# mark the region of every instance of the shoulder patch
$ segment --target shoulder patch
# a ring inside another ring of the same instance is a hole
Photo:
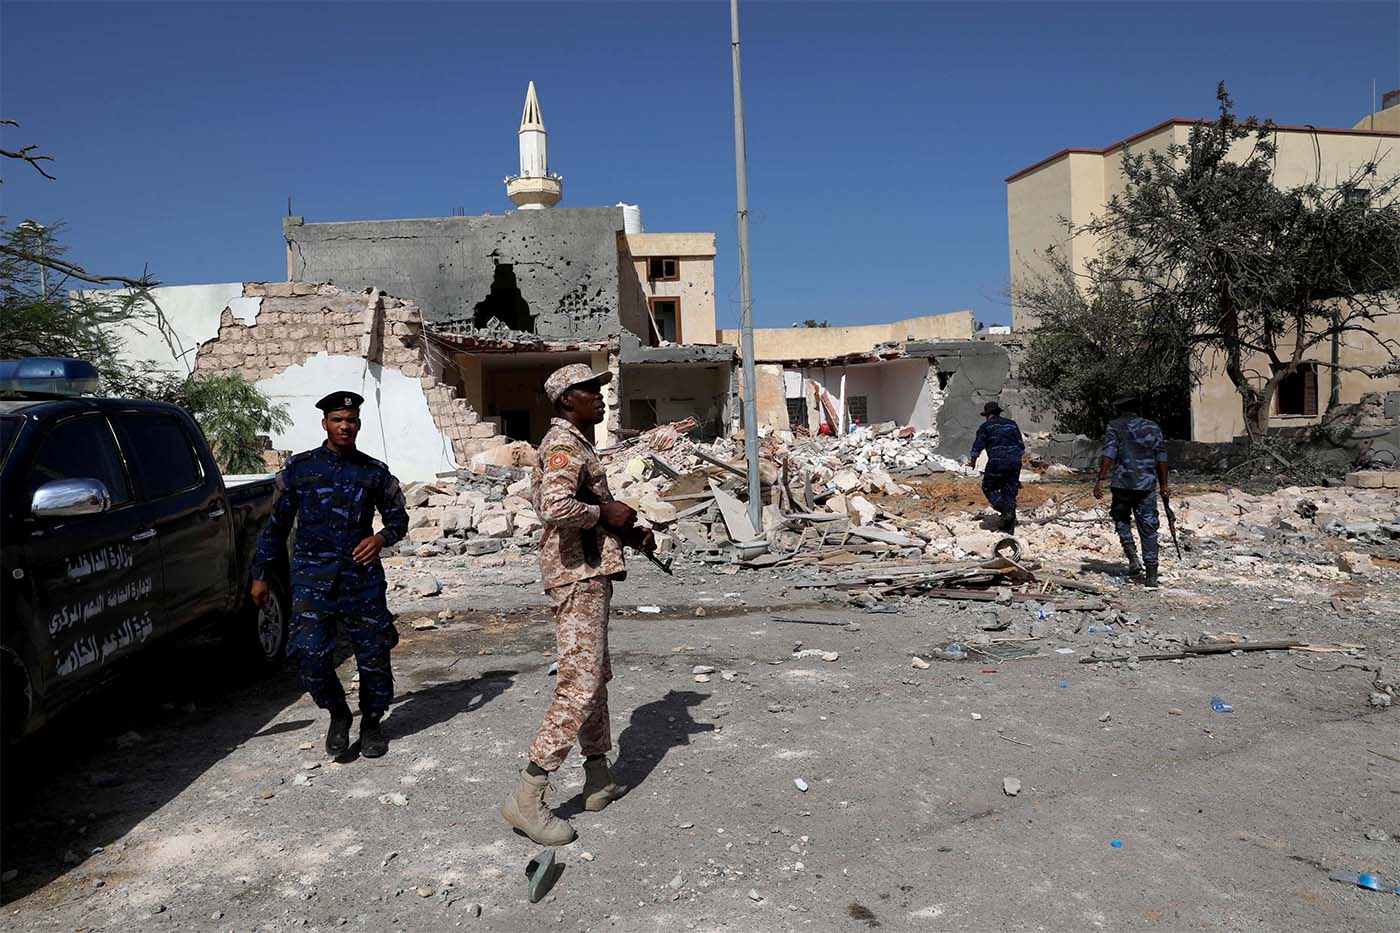
[[[569,454],[573,452],[571,448],[561,446],[552,449],[547,460],[547,466],[552,469],[562,469],[570,463]]]

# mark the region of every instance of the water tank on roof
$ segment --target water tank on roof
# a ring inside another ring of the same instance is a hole
[[[644,232],[640,205],[630,205],[620,202],[615,205],[623,209],[624,234],[639,234]]]

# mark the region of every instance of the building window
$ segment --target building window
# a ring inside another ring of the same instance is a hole
[[[1370,189],[1351,184],[1343,185],[1342,192],[1343,204],[1349,206],[1365,207],[1369,206],[1371,195]]]
[[[1318,389],[1317,378],[1318,372],[1316,363],[1302,363],[1300,367],[1283,378],[1276,389],[1277,411],[1278,415],[1313,416],[1318,415]]]
[[[847,398],[847,406],[852,424],[859,424],[863,425],[868,424],[868,411],[867,396],[862,395],[858,396],[853,395]]]
[[[808,412],[806,399],[802,397],[786,399],[787,410],[789,419],[790,427],[795,428],[799,426],[808,428]]]
[[[650,298],[649,303],[652,317],[655,323],[655,329],[652,334],[652,346],[657,345],[659,341],[666,341],[672,343],[680,343],[679,324],[679,298]]]
[[[674,281],[679,280],[679,259],[675,257],[652,257],[647,260],[648,266],[648,281]]]

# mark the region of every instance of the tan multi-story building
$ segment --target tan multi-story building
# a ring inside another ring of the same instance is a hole
[[[1081,273],[1098,253],[1099,242],[1086,235],[1071,236],[1069,230],[1103,213],[1109,200],[1125,191],[1126,179],[1121,167],[1124,153],[1164,152],[1172,145],[1186,146],[1194,120],[1171,119],[1101,149],[1067,148],[1007,177],[1010,273],[1014,330],[1032,331],[1037,319],[1017,298],[1021,284],[1047,270],[1046,251],[1053,246]],[[1347,181],[1359,167],[1374,161],[1384,173],[1400,173],[1400,92],[1386,95],[1387,107],[1349,129],[1276,126],[1275,183],[1283,189],[1314,181],[1331,186]],[[1390,352],[1368,337],[1350,334],[1339,344],[1343,372],[1330,369],[1331,345],[1314,347],[1307,365],[1283,382],[1274,400],[1273,426],[1317,423],[1334,393],[1340,403],[1355,402],[1363,393],[1400,388],[1400,378],[1376,379],[1344,367],[1374,367],[1390,360]],[[1206,359],[1191,401],[1192,440],[1227,441],[1245,431],[1239,396],[1217,360]],[[1384,337],[1400,342],[1399,313],[1381,321]],[[1270,372],[1266,358],[1251,359],[1247,366],[1262,385]],[[1245,139],[1237,144],[1231,156],[1246,159],[1252,143]]]

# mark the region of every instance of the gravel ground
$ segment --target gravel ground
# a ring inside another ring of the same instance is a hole
[[[865,613],[757,571],[730,576],[684,566],[672,580],[643,564],[617,590],[611,696],[620,774],[634,790],[603,813],[579,813],[582,771],[574,757],[557,776],[553,801],[573,816],[581,838],[557,853],[565,868],[543,903],[527,903],[524,866],[538,848],[509,830],[496,812],[551,694],[552,629],[528,558],[455,578],[437,598],[395,600],[404,637],[395,657],[399,696],[385,727],[392,745],[385,759],[327,762],[319,750],[326,722],[286,672],[257,684],[227,668],[218,643],[207,637],[173,648],[5,756],[3,834],[4,930],[540,929],[907,930],[1392,930],[1400,928],[1400,899],[1327,881],[1332,869],[1400,874],[1400,712],[1367,707],[1370,674],[1351,665],[1400,656],[1395,618],[1400,572],[1386,571],[1348,594],[1349,612],[1334,614],[1320,585],[1244,587],[1233,581],[1118,591],[1122,607],[1158,633],[1225,632],[1369,646],[1361,657],[1273,652],[1114,667],[1077,663],[1105,638],[1063,613],[1035,659],[912,664],[911,655],[975,632],[980,611],[948,602],[908,600],[889,613]],[[838,654],[793,658],[797,645]],[[1234,704],[1233,714],[1212,711],[1212,695]],[[696,682],[695,665],[715,667],[707,682]]]

